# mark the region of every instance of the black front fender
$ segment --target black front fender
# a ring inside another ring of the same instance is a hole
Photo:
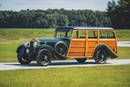
[[[47,45],[43,44],[45,45],[40,45],[37,49],[37,54],[39,50],[40,52],[40,50],[45,48],[51,50],[49,51],[53,51],[53,48],[51,46]]]
[[[62,55],[55,50],[56,49],[48,45],[44,45],[46,44],[39,46],[37,49],[37,55],[40,50],[45,48],[50,50],[54,58],[56,57],[56,55],[62,58],[62,59],[66,59],[67,57]]]
[[[21,45],[17,47],[19,48],[16,49],[16,53],[24,54],[25,48],[24,44]]]

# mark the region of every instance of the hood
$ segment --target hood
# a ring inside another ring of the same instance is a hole
[[[69,42],[71,40],[68,38],[52,38],[48,39],[42,38],[44,39],[40,38],[38,39],[32,39],[35,40],[38,42],[56,42],[60,41]]]
[[[32,44],[36,41],[36,42],[40,43],[40,45],[44,44],[54,47],[55,45],[55,43],[62,41],[67,45],[68,48],[69,46],[70,40],[69,39],[61,38],[52,38],[48,39],[34,39],[29,43]]]
[[[51,38],[49,39],[34,39],[37,40],[39,42],[57,42],[61,40],[55,38]]]

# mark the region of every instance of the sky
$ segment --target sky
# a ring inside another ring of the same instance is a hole
[[[108,1],[112,1],[110,0],[0,0],[0,10],[10,10],[17,11],[29,9],[32,10],[32,9],[36,10],[37,9],[41,9],[45,10],[50,8],[53,9],[59,9],[63,8],[69,10],[74,9],[78,10],[79,9],[83,10],[81,9],[88,9],[96,11],[97,10],[102,11],[106,11],[107,7],[107,5]],[[117,1],[119,0],[115,0],[113,1]]]

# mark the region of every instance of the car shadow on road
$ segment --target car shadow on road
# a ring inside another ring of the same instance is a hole
[[[79,66],[86,65],[99,65],[95,63],[96,62],[90,61],[86,62],[82,64],[79,63],[75,61],[56,61],[52,62],[52,63],[47,66],[49,66],[54,67],[52,66],[56,67],[54,66],[60,66],[58,67],[63,66],[67,66],[65,65],[70,66],[76,66],[81,65]],[[11,64],[7,63],[9,64],[5,64],[3,65],[8,65],[22,67],[42,67],[40,66],[35,62],[32,63],[28,64],[21,65],[23,64],[15,63],[9,63]],[[110,63],[105,63],[108,64]]]

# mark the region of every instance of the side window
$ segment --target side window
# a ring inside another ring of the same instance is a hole
[[[56,37],[65,37],[65,32],[58,31],[56,35]]]
[[[84,30],[76,30],[78,31],[74,31],[73,38],[85,38],[86,35]]]
[[[72,31],[68,31],[70,32],[67,32],[67,37],[71,38],[72,36]]]
[[[96,31],[88,31],[88,38],[92,38],[93,39],[97,38],[98,34],[98,32]]]
[[[114,32],[110,31],[107,31],[107,37],[110,38],[115,38]]]
[[[108,39],[111,38],[115,38],[115,36],[113,32],[111,31],[100,31],[100,38],[104,38]]]

